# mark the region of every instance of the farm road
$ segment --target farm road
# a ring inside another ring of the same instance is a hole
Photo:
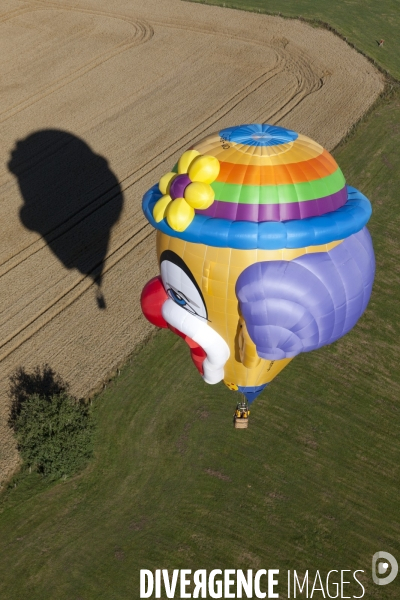
[[[154,234],[141,213],[141,197],[193,142],[221,127],[244,122],[268,122],[296,129],[332,149],[375,100],[383,87],[382,77],[371,64],[334,35],[299,22],[172,0],[77,0],[52,2],[7,0],[0,6],[1,140],[0,182],[2,235],[0,243],[0,482],[14,470],[19,458],[8,426],[7,378],[19,364],[29,369],[46,361],[68,381],[77,395],[85,395],[97,387],[150,331],[140,313],[139,298],[143,284],[156,272]]]

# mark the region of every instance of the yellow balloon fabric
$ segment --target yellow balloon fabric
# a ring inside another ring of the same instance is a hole
[[[169,193],[169,189],[172,182],[177,176],[177,174],[172,172],[169,172],[162,176],[159,182],[159,190],[160,190],[162,194],[167,194]]]
[[[188,204],[184,198],[178,198],[171,202],[168,206],[166,213],[167,221],[170,227],[176,231],[181,232],[185,230],[189,225],[192,221],[195,215],[194,209]]]
[[[189,150],[185,152],[184,152],[182,156],[180,158],[178,162],[178,174],[181,174],[188,173],[189,168],[194,159],[201,155],[200,154],[197,150]]]
[[[205,209],[212,205],[215,197],[215,193],[210,185],[202,182],[194,182],[189,184],[185,190],[184,196],[189,205],[195,209]]]
[[[172,197],[166,194],[159,199],[155,205],[153,211],[153,216],[155,220],[157,223],[163,220],[165,216],[165,212],[167,208],[167,207],[172,201]]]
[[[213,182],[218,176],[220,169],[220,165],[218,159],[212,156],[199,156],[194,159],[189,168],[188,174],[192,182],[203,182],[209,184]]]

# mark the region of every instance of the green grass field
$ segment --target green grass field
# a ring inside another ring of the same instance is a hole
[[[11,487],[0,496],[0,600],[138,600],[139,569],[174,568],[269,568],[327,571],[331,569],[364,569],[365,599],[399,599],[400,577],[388,586],[373,586],[370,576],[372,554],[382,549],[400,558],[399,492],[400,450],[400,376],[399,367],[400,305],[398,301],[400,269],[398,182],[400,178],[400,93],[396,92],[380,102],[334,154],[350,184],[360,188],[372,201],[374,211],[369,226],[377,257],[377,275],[369,308],[354,331],[332,346],[296,358],[254,403],[249,430],[237,431],[231,427],[236,396],[221,384],[212,387],[203,383],[192,364],[184,341],[164,330],[153,337],[94,402],[96,423],[95,457],[82,474],[63,483],[49,484],[34,474],[16,477],[17,488]],[[375,57],[366,41],[372,36],[389,38],[396,24],[382,14],[393,14],[395,2],[363,2],[363,14],[350,18],[362,6],[360,2],[327,3],[285,2],[285,10],[296,5],[304,16],[312,15],[327,21],[347,35],[351,31],[364,51]],[[382,64],[396,76],[400,71],[400,56]],[[387,31],[373,33],[376,23],[386,23]],[[270,1],[267,10],[278,11],[278,2]],[[360,595],[360,587],[349,587],[349,594]],[[286,597],[285,575],[279,590]]]

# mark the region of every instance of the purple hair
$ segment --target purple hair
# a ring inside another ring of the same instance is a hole
[[[372,242],[368,231],[365,226],[361,231],[352,235],[328,252],[306,254],[291,261],[269,261],[255,263],[243,271],[237,280],[236,293],[249,334],[256,346],[258,355],[262,358],[270,360],[290,358],[302,352],[310,351],[332,343],[352,329],[365,310],[370,297],[375,271],[375,263]]]

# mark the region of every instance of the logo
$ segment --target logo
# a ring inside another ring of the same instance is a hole
[[[375,584],[380,585],[386,585],[392,582],[396,577],[398,573],[398,565],[397,561],[394,556],[389,553],[381,551],[374,554],[372,561],[372,577]],[[381,577],[387,573],[388,573],[385,577]]]

